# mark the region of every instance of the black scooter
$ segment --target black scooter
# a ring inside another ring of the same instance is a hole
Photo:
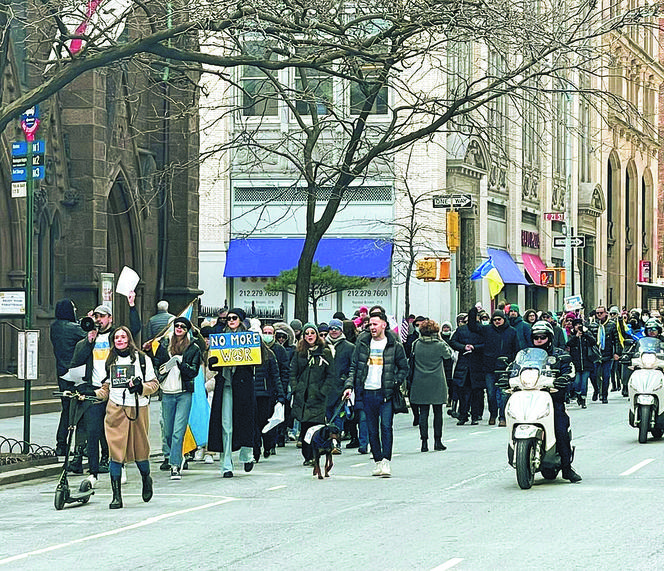
[[[93,485],[87,478],[83,480],[79,486],[78,491],[71,491],[67,476],[67,470],[72,441],[75,429],[82,416],[85,411],[85,407],[81,406],[85,401],[96,403],[101,402],[97,397],[81,395],[76,392],[65,391],[63,392],[57,391],[52,394],[59,397],[71,399],[69,410],[69,420],[66,449],[63,467],[55,492],[54,505],[56,510],[62,510],[66,504],[73,503],[77,503],[86,504],[94,493]]]

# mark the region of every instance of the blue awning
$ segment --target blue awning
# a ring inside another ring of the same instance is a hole
[[[224,277],[276,277],[282,271],[296,268],[304,243],[304,238],[281,238],[267,239],[258,238],[231,240],[227,254]],[[344,275],[372,278],[390,277],[392,244],[386,240],[339,238],[323,238],[319,244],[314,260],[322,266],[330,266]]]
[[[487,248],[488,255],[492,257],[494,264],[505,284],[530,285],[526,278],[513,259],[510,254],[506,251],[491,248]]]

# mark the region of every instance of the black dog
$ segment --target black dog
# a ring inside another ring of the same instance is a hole
[[[329,477],[329,473],[333,466],[332,450],[335,448],[335,440],[340,441],[341,437],[341,430],[336,426],[332,424],[327,424],[315,431],[311,439],[311,443],[313,454],[313,476],[318,476],[318,479],[323,479],[320,464],[320,456],[325,453],[325,477]]]

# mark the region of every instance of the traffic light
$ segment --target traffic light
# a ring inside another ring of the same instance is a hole
[[[459,249],[460,245],[459,220],[459,215],[458,211],[450,210],[447,213],[446,223],[447,237],[447,245],[450,252],[455,252]]]
[[[424,258],[426,259],[416,261],[416,279],[435,280],[437,276],[437,259],[429,258]]]
[[[564,287],[566,283],[566,272],[564,268],[547,268],[540,271],[540,285],[546,287]]]

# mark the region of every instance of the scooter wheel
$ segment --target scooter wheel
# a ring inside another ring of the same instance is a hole
[[[55,509],[59,511],[63,509],[66,502],[65,501],[65,491],[60,489],[59,489],[55,491],[54,505]]]
[[[92,489],[92,485],[90,481],[86,479],[81,482],[81,483],[79,487],[79,492],[84,493],[89,491]],[[92,494],[89,494],[89,495],[85,497],[78,500],[81,504],[85,504],[88,503]]]
[[[557,477],[559,471],[557,469],[551,468],[541,468],[541,473],[544,478],[548,480],[555,480]]]

